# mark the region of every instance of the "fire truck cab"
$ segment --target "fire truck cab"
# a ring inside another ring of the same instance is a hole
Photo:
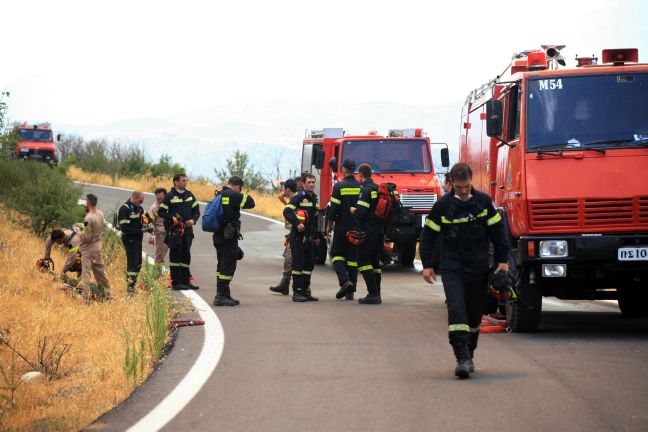
[[[53,133],[49,123],[36,124],[30,125],[25,123],[15,125],[17,132],[17,145],[11,156],[16,159],[41,161],[55,167],[58,163],[58,158],[56,146],[53,137]]]
[[[648,316],[648,64],[638,64],[637,49],[603,50],[601,65],[594,56],[577,58],[577,67],[566,67],[560,52],[561,46],[543,46],[542,50],[525,51],[516,55],[506,73],[470,92],[462,110],[462,126],[460,142],[460,160],[473,167],[475,188],[489,193],[504,217],[512,250],[509,262],[520,300],[507,302],[506,310],[509,326],[515,331],[535,331],[540,323],[543,296],[553,296],[563,299],[617,299],[623,316]]]
[[[327,244],[324,238],[326,208],[330,200],[334,182],[342,179],[340,167],[345,158],[356,162],[356,167],[365,162],[373,168],[373,180],[378,184],[385,183],[395,183],[404,209],[386,229],[385,238],[386,250],[404,266],[412,266],[415,257],[417,242],[425,216],[441,194],[440,184],[435,175],[429,140],[421,129],[409,129],[391,130],[387,136],[379,136],[372,132],[366,135],[347,135],[342,128],[326,128],[322,130],[307,131],[303,143],[301,172],[315,175],[317,181],[316,192],[319,197],[318,220],[318,230],[320,234],[320,249],[317,260],[319,264],[324,263],[327,255]],[[441,151],[442,166],[447,167],[449,163],[448,144],[441,144],[446,146]]]

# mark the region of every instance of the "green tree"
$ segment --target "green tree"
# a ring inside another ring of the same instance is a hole
[[[180,164],[172,162],[171,156],[167,154],[160,155],[159,161],[151,166],[151,175],[155,177],[172,176],[179,173],[185,172],[185,169]]]
[[[230,177],[235,175],[241,177],[245,183],[245,187],[254,190],[262,190],[266,188],[268,182],[259,171],[256,171],[249,161],[249,157],[246,152],[235,150],[231,157],[226,160],[226,169],[220,170],[214,169],[214,172],[219,181],[226,182]]]
[[[17,142],[17,131],[14,127],[9,130],[6,129],[6,114],[8,106],[5,100],[11,94],[5,90],[0,93],[0,158],[8,158],[11,153],[14,149]]]

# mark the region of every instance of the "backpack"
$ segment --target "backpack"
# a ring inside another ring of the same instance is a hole
[[[388,223],[392,221],[402,207],[395,183],[381,183],[378,187],[378,199],[374,214],[377,218],[386,223]]]
[[[222,195],[218,194],[215,198],[206,205],[205,212],[202,219],[202,230],[206,232],[215,232],[220,231],[221,228],[223,212],[224,212],[222,202]]]

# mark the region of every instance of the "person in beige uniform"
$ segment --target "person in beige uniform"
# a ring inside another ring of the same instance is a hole
[[[61,276],[68,272],[75,272],[80,273],[80,266],[75,266],[75,263],[80,255],[79,252],[80,237],[78,235],[82,230],[84,224],[75,224],[71,229],[54,229],[46,241],[44,255],[42,260],[51,260],[51,251],[54,244],[62,245],[67,248],[67,253],[65,262],[61,270]]]
[[[158,216],[158,209],[168,191],[164,188],[156,188],[155,193],[156,201],[151,206],[148,212],[153,223],[154,231],[154,237],[149,238],[149,243],[155,246],[155,264],[159,270],[164,266],[165,258],[169,248],[165,242],[166,231],[164,227],[164,219]]]
[[[93,294],[96,296],[109,298],[109,282],[105,270],[102,255],[102,245],[101,234],[103,230],[104,220],[104,216],[102,212],[96,208],[97,202],[97,197],[93,194],[86,194],[86,208],[87,214],[84,220],[84,227],[83,232],[79,233],[80,241],[79,249],[81,254],[82,270],[82,280],[81,284],[82,294],[85,299],[91,299]],[[97,292],[93,293],[90,284],[90,273],[93,272],[98,288]]]

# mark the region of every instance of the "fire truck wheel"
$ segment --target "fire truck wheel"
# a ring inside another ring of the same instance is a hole
[[[318,233],[318,237],[320,241],[318,246],[316,248],[315,264],[320,265],[325,264],[327,259],[328,251],[328,247],[326,237],[322,233]]]
[[[528,274],[517,267],[517,250],[511,250],[509,262],[509,269],[512,275],[517,281],[516,288],[518,299],[517,301],[508,301],[506,304],[506,314],[509,328],[514,332],[536,332],[540,322],[542,307],[542,292],[541,287],[537,284],[530,284]]]
[[[629,289],[622,289],[619,293],[618,303],[623,317],[631,318],[638,317],[648,317],[648,292],[642,291],[637,287],[630,286]]]
[[[416,237],[411,239],[403,240],[400,245],[400,249],[398,257],[400,265],[404,267],[412,267],[415,258],[416,252],[417,241]]]

